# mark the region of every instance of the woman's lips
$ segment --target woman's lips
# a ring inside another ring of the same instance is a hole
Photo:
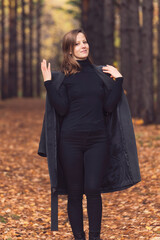
[[[85,51],[82,51],[82,53],[85,52],[87,52],[87,50],[83,50]]]

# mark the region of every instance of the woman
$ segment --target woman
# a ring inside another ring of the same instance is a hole
[[[102,207],[101,188],[105,171],[109,166],[110,136],[106,122],[106,115],[112,113],[115,109],[122,96],[122,89],[123,77],[117,69],[111,65],[107,65],[102,68],[103,72],[115,80],[112,89],[106,88],[103,81],[98,75],[92,62],[89,51],[89,44],[85,32],[81,29],[75,29],[65,34],[62,41],[63,57],[63,61],[61,67],[61,71],[64,75],[63,81],[60,87],[57,89],[55,80],[51,73],[51,65],[46,63],[45,58],[41,63],[41,68],[44,80],[44,84],[51,107],[55,109],[56,115],[61,118],[60,133],[58,140],[58,148],[59,160],[63,170],[67,189],[68,199],[68,215],[73,233],[75,239],[85,240],[85,233],[83,229],[83,212],[82,205],[83,193],[85,193],[87,200],[87,208],[89,223],[89,240],[96,240],[100,239],[102,212]]]

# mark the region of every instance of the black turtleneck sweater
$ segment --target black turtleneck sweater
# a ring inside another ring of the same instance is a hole
[[[46,88],[48,96],[50,103],[55,109],[58,114],[64,117],[61,129],[61,131],[83,131],[103,129],[106,128],[105,121],[105,112],[112,112],[116,106],[121,96],[122,90],[123,77],[116,78],[114,87],[111,91],[107,90],[104,85],[103,80],[99,77],[95,71],[93,66],[88,59],[84,60],[77,60],[81,66],[81,71],[75,74],[72,74],[68,76],[65,76],[63,82],[57,92],[56,87],[55,89],[54,79],[45,81],[44,85]]]

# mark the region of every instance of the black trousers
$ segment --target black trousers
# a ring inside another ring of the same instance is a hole
[[[78,233],[83,232],[83,211],[82,206],[83,190],[85,194],[87,199],[87,210],[89,222],[89,228],[90,236],[92,233],[99,234],[101,230],[102,208],[102,200],[100,191],[100,187],[103,179],[104,171],[107,166],[108,150],[108,141],[109,141],[106,129],[103,130],[67,132],[61,132],[60,139],[60,160],[63,168],[67,186],[68,194],[68,203],[67,207],[69,219],[74,236]]]

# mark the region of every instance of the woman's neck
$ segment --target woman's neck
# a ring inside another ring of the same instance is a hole
[[[86,67],[92,65],[88,58],[88,56],[86,59],[79,60],[75,60],[82,66],[80,67]]]

